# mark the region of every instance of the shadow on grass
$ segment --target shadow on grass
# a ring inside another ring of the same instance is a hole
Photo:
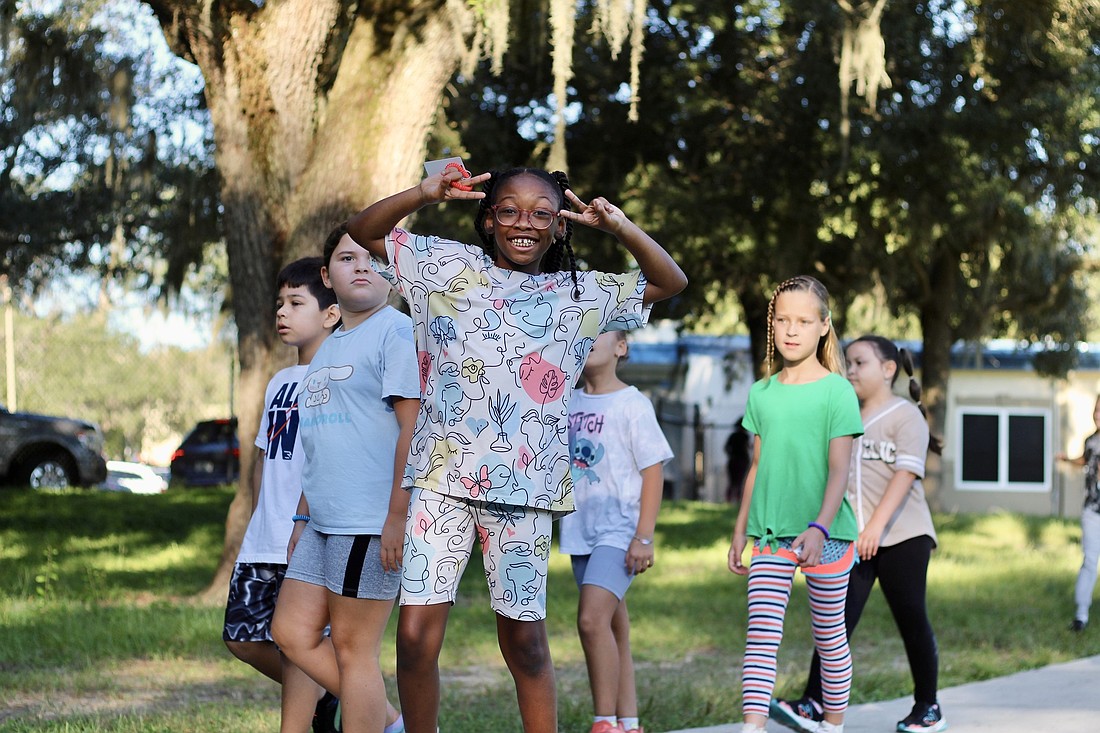
[[[4,618],[4,639],[0,641],[0,657],[11,667],[32,670],[63,668],[74,672],[106,662],[148,658],[163,654],[176,657],[205,658],[222,657],[227,653],[221,643],[220,631],[224,612],[222,608],[193,607],[177,603],[159,602],[143,607],[70,602],[66,603],[32,604],[8,610]]]
[[[279,724],[278,689],[275,685],[221,678],[208,681],[181,681],[171,684],[130,686],[94,694],[77,690],[48,698],[36,695],[25,696],[0,712],[0,731],[7,733],[51,732],[146,733],[153,731],[171,731],[175,733],[196,733],[215,730],[226,733],[253,733],[257,730],[276,730]]]
[[[656,535],[659,547],[676,550],[709,547],[720,541],[725,543],[728,549],[729,540],[736,518],[738,509],[737,505],[677,501],[663,503],[661,510]]]
[[[207,583],[221,549],[221,534],[231,489],[145,497],[93,494],[0,494],[0,686],[30,696],[37,692],[27,680],[91,676],[97,665],[138,666],[144,661],[171,666],[174,660],[216,665],[228,655],[220,641],[221,609],[197,606],[178,600]],[[1081,558],[1074,521],[996,514],[938,516],[940,544],[930,567],[928,604],[940,647],[941,685],[950,686],[1100,652],[1100,635],[1072,635],[1064,629],[1072,609],[1072,581]],[[643,713],[652,731],[738,720],[746,608],[745,579],[728,572],[724,563],[736,507],[671,502],[663,508],[657,536],[657,565],[633,583],[628,598]],[[443,649],[445,729],[450,732],[518,729],[514,691],[499,654],[480,553],[475,552],[462,580]],[[591,705],[575,623],[577,592],[567,559],[555,547],[550,560],[547,627],[558,676],[562,729],[586,729]],[[907,696],[912,689],[901,640],[881,594],[873,593],[853,641],[856,663],[853,702]],[[793,593],[780,656],[780,694],[800,689],[812,647],[807,595],[801,578]],[[74,726],[69,730],[203,730],[171,709],[147,725]],[[385,644],[382,666],[392,672],[392,643]],[[210,724],[208,709],[205,703],[195,717]],[[191,681],[172,678],[168,685],[187,688]],[[222,702],[222,713],[234,711],[234,702]],[[31,729],[62,730],[51,724]],[[232,730],[214,723],[205,729]],[[54,572],[55,580],[37,580]]]
[[[221,553],[226,513],[233,496],[233,487],[215,489],[170,491],[160,495],[147,496],[79,490],[48,492],[13,490],[0,492],[0,543],[5,561],[0,564],[0,585],[6,596],[23,597],[100,599],[135,592],[152,592],[186,596],[199,590],[209,579]]]

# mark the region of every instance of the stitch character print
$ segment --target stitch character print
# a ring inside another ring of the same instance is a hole
[[[594,468],[596,464],[600,463],[604,454],[604,448],[602,444],[598,446],[587,439],[577,438],[573,450],[573,461],[574,477],[580,476],[591,483],[599,483],[600,479]]]

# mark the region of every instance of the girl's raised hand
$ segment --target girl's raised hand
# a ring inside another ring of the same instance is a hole
[[[574,222],[605,231],[613,234],[619,231],[628,218],[620,209],[601,197],[594,198],[591,202],[585,204],[572,190],[567,189],[564,194],[572,204],[581,211],[575,212],[565,208],[559,213],[562,217]]]
[[[467,172],[452,168],[446,170],[439,174],[424,178],[419,185],[420,194],[424,203],[439,203],[450,200],[475,200],[485,198],[485,192],[473,191],[472,188],[490,178],[492,173],[486,172],[472,177]]]

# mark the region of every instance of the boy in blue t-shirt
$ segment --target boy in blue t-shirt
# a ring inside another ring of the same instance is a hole
[[[294,526],[292,520],[301,490],[301,477],[304,460],[299,435],[298,395],[315,352],[341,319],[334,293],[321,280],[321,257],[307,257],[288,264],[277,276],[276,327],[282,342],[297,349],[297,364],[279,371],[270,381],[265,392],[264,411],[255,444],[258,449],[252,475],[252,513],[232,575],[226,608],[223,638],[230,652],[282,686],[282,731],[305,733],[311,729],[332,730],[324,718],[332,716],[336,700],[282,655],[272,639],[271,626],[276,601],[287,567],[287,546]]]

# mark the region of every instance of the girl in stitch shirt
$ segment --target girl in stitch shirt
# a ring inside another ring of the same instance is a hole
[[[630,620],[625,595],[634,578],[653,566],[655,525],[662,495],[663,465],[674,456],[647,397],[618,378],[617,367],[628,355],[629,348],[624,331],[607,332],[598,337],[583,370],[583,389],[574,394],[570,407],[570,440],[577,511],[561,519],[559,538],[561,552],[569,555],[579,591],[577,625],[587,665],[595,715],[590,733],[644,733],[638,717],[638,706],[630,641]]]
[[[390,562],[402,564],[401,610],[398,627],[398,684],[408,733],[435,733],[439,700],[438,660],[450,608],[476,536],[481,545],[501,650],[515,682],[523,726],[526,732],[557,732],[555,682],[545,628],[545,587],[552,519],[573,510],[567,439],[568,397],[593,342],[601,331],[636,328],[646,321],[649,304],[676,295],[686,284],[686,276],[661,246],[602,197],[585,204],[569,189],[565,174],[529,169],[471,176],[464,171],[447,170],[369,207],[349,221],[350,234],[388,267],[387,273],[410,306],[416,331],[423,391],[405,482],[412,491],[404,547]],[[479,201],[474,224],[481,246],[412,234],[396,227],[401,220],[426,205],[454,199]],[[638,263],[640,271],[620,275],[577,271],[570,241],[574,224],[595,227],[616,236]]]
[[[855,557],[856,522],[844,495],[854,437],[863,432],[856,396],[847,380],[823,285],[813,277],[799,276],[781,282],[771,298],[768,315],[767,375],[750,389],[743,425],[756,436],[753,458],[731,542],[727,565],[733,573],[748,576],[748,623],[742,681],[744,725],[741,733],[764,733],[776,677],[777,653],[795,571],[801,567],[809,589],[815,645],[821,657],[824,715],[820,730],[827,733],[841,732],[851,684],[851,657],[844,628],[844,598]],[[752,539],[751,565],[745,566],[741,555]],[[781,369],[773,369],[773,355],[778,350]]]

